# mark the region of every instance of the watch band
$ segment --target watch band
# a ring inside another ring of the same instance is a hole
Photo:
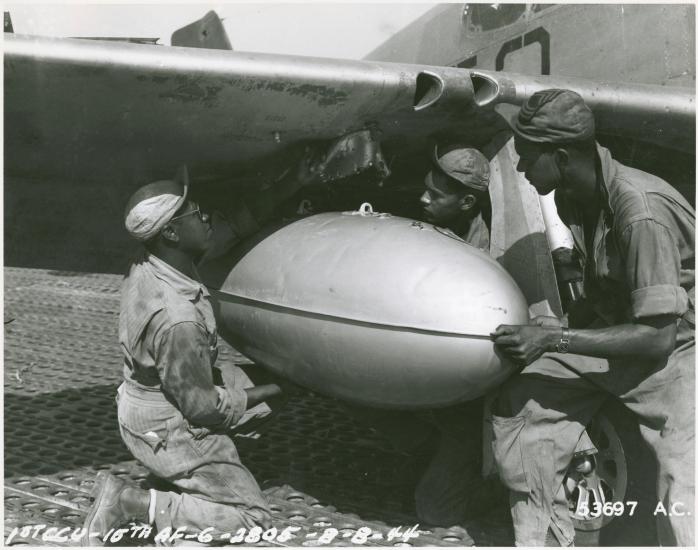
[[[556,351],[559,353],[567,353],[569,350],[569,345],[570,341],[569,336],[569,328],[565,327],[561,327],[562,332],[559,343],[556,346]]]

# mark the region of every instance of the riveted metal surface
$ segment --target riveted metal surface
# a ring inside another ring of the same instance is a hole
[[[117,338],[120,275],[84,274],[5,268],[4,428],[5,432],[5,540],[12,535],[9,545],[79,545],[77,541],[56,542],[35,537],[12,528],[33,525],[80,528],[91,503],[90,493],[97,471],[105,470],[141,487],[153,486],[153,480],[122,444],[117,428],[114,396],[122,373]],[[269,498],[274,525],[280,531],[287,525],[301,528],[287,544],[297,546],[326,546],[320,537],[330,527],[339,531],[331,546],[355,546],[350,541],[361,526],[372,529],[365,546],[432,545],[511,545],[513,540],[505,509],[493,516],[450,529],[421,527],[419,536],[404,543],[402,539],[386,540],[392,527],[411,527],[419,522],[414,514],[413,493],[419,467],[416,459],[394,451],[386,440],[356,424],[341,403],[312,393],[292,397],[276,417],[252,434],[236,437],[237,449]],[[224,343],[218,360],[251,363]],[[142,544],[149,541],[133,540],[129,544]],[[271,544],[261,540],[256,546]]]

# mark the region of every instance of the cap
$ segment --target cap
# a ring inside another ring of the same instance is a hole
[[[522,138],[535,143],[555,143],[560,144],[593,139],[595,132],[595,126],[593,113],[579,94],[571,90],[557,89],[548,89],[534,93],[525,103],[511,122],[514,133]]]
[[[490,172],[489,162],[485,156],[478,150],[471,148],[454,148],[439,156],[438,150],[438,146],[435,146],[433,151],[432,160],[433,164],[440,172],[470,188],[481,191],[487,190],[489,184]]]
[[[126,204],[124,226],[131,236],[140,241],[147,241],[158,233],[172,218],[182,205],[186,199],[189,183],[187,167],[183,165],[178,168],[173,180],[160,180],[149,183],[137,189]]]

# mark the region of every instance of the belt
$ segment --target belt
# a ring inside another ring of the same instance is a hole
[[[158,402],[172,404],[170,401],[159,388],[147,389],[137,385],[130,381],[124,380],[117,390],[119,395],[121,395],[125,393],[132,398],[150,402]]]

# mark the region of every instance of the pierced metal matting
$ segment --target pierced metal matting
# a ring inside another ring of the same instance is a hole
[[[5,420],[5,538],[15,527],[42,524],[52,527],[81,527],[91,501],[89,495],[96,472],[104,469],[142,486],[148,486],[147,471],[129,455],[118,434],[114,396],[121,376],[121,361],[117,340],[120,275],[67,273],[32,269],[5,268],[4,416]],[[413,510],[413,493],[417,472],[416,460],[393,451],[388,443],[355,424],[339,402],[307,392],[291,399],[279,414],[251,437],[235,437],[240,454],[268,496],[277,529],[292,525],[302,528],[289,544],[317,546],[317,533],[330,526],[340,531],[332,546],[350,545],[351,534],[362,525],[373,531],[365,546],[406,545],[400,540],[386,540],[391,527],[410,527],[418,523]],[[420,526],[420,536],[409,541],[412,546],[512,545],[511,526],[500,510],[493,516],[448,529]],[[10,544],[55,545],[60,544],[16,535]],[[219,361],[243,360],[234,350],[223,343]],[[60,546],[76,545],[68,541]]]

